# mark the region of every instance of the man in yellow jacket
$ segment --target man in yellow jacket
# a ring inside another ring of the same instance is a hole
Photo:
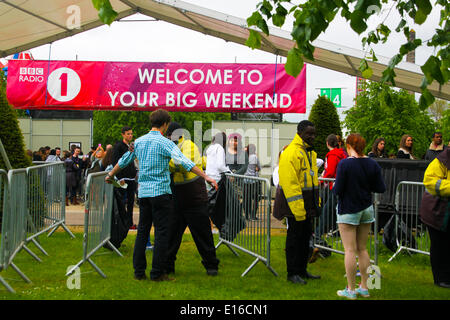
[[[421,220],[427,227],[429,232],[431,245],[430,250],[430,261],[435,285],[445,288],[450,288],[450,191],[450,147],[442,152],[430,163],[425,172],[423,182],[426,188],[426,191],[423,196],[420,211],[420,216]]]
[[[292,141],[280,156],[279,167],[279,186],[282,188],[291,212],[287,217],[286,257],[287,271],[287,280],[297,284],[306,284],[306,279],[318,279],[321,277],[312,275],[307,271],[307,267],[309,251],[309,243],[312,232],[312,218],[310,214],[314,207],[319,202],[318,193],[315,196],[311,191],[315,190],[318,191],[318,170],[316,162],[317,154],[312,149],[315,137],[315,127],[312,122],[305,120],[299,123],[297,127],[297,133]],[[317,200],[316,204],[312,202]]]
[[[182,165],[178,164],[172,159],[169,163],[169,169],[172,175],[172,183],[171,187],[175,202],[175,207],[174,214],[169,219],[170,223],[169,228],[169,236],[168,257],[166,268],[166,273],[174,273],[176,256],[180,246],[186,227],[188,227],[191,233],[199,253],[202,258],[202,263],[205,268],[208,275],[213,276],[218,275],[218,269],[219,261],[216,257],[216,252],[207,209],[208,200],[205,181],[203,178],[185,169]],[[200,169],[202,169],[202,157],[196,144],[183,136],[183,128],[177,123],[172,121],[167,131],[167,137],[174,142],[185,156],[193,162]]]

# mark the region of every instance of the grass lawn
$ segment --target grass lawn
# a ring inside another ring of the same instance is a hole
[[[274,276],[260,261],[244,278],[240,276],[252,262],[254,258],[242,252],[238,258],[224,245],[218,248],[217,255],[220,260],[219,275],[215,277],[207,276],[194,243],[190,234],[185,234],[177,259],[175,281],[157,283],[150,281],[138,281],[133,279],[132,254],[136,233],[131,231],[120,250],[125,257],[120,257],[103,248],[92,259],[108,277],[103,279],[88,263],[81,265],[81,289],[67,289],[66,268],[80,261],[82,257],[82,232],[75,232],[76,239],[71,239],[67,233],[58,231],[49,238],[45,235],[40,237],[41,246],[50,254],[45,257],[32,243],[29,247],[43,260],[40,264],[24,251],[20,252],[14,260],[15,264],[31,279],[32,283],[25,283],[12,268],[2,271],[0,275],[16,290],[16,294],[10,293],[0,284],[0,300],[31,300],[140,300],[144,299],[165,300],[326,300],[342,299],[336,296],[336,291],[345,287],[343,255],[333,253],[330,258],[320,259],[309,265],[309,272],[323,276],[321,280],[310,281],[304,286],[287,283],[284,251],[285,235],[280,234],[272,236],[271,264],[278,273],[279,277]],[[381,245],[379,264],[382,274],[381,289],[371,290],[371,300],[421,300],[450,300],[450,290],[434,286],[428,256],[417,254],[411,255],[401,254],[391,262],[387,262],[392,253]],[[147,251],[147,266],[151,265],[152,252]]]

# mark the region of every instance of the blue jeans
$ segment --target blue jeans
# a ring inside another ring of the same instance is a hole
[[[139,221],[133,256],[133,264],[135,276],[141,276],[145,275],[147,265],[146,256],[146,246],[148,242],[150,231],[153,223],[155,229],[155,233],[153,253],[152,268],[150,274],[151,279],[157,278],[165,273],[165,263],[167,259],[167,255],[169,242],[169,218],[173,213],[174,207],[172,197],[169,193],[155,197],[140,198],[140,212]]]

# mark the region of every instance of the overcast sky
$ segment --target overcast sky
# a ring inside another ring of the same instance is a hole
[[[160,62],[251,63],[280,63],[284,63],[286,59],[258,50],[253,50],[245,46],[232,43],[160,21],[149,21],[145,22],[115,22],[110,26],[104,26],[52,43],[50,52],[50,45],[45,45],[30,50],[35,58],[45,60],[49,58],[57,60],[132,61]],[[342,88],[342,106],[340,112],[352,106],[355,95],[356,79],[348,75],[314,66],[308,64],[307,71],[307,114],[293,114],[284,116],[284,120],[297,122],[307,116],[310,108],[319,93],[319,88],[333,87]],[[184,0],[187,2],[241,18],[246,19],[255,9],[260,0],[228,0],[224,1],[214,0]],[[362,49],[360,38],[348,25],[343,19],[337,17],[327,33],[320,36],[320,40],[326,41],[357,49]],[[376,47],[376,54],[390,58],[396,53],[400,45],[405,42],[403,35],[394,35],[386,45]],[[369,27],[374,27],[385,19],[390,28],[394,30],[400,20],[394,11],[384,10],[369,21]],[[417,35],[426,39],[431,38],[434,33],[434,27],[439,19],[439,12],[435,7],[428,22],[421,26],[416,26]],[[421,47],[416,52],[416,63],[421,65],[432,52],[429,48]],[[135,15],[125,20],[138,19],[152,20],[152,18],[141,15]],[[292,22],[288,21],[282,29],[289,30]]]

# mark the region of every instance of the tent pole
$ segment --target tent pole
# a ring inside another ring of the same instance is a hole
[[[5,149],[0,137],[0,152],[4,162],[8,171],[13,169],[11,165]]]

